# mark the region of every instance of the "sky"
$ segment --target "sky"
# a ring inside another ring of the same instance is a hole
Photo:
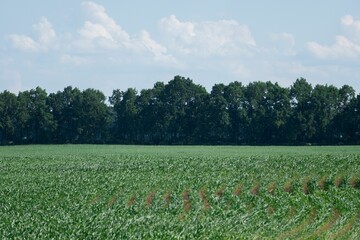
[[[129,88],[135,88],[139,91],[150,88],[158,81],[167,82],[177,75],[191,78],[197,84],[204,86],[209,92],[214,84],[238,81],[244,84],[255,81],[266,81],[277,82],[284,87],[290,87],[296,79],[302,77],[313,85],[324,84],[340,87],[346,84],[353,87],[360,94],[360,0],[307,0],[299,1],[277,0],[184,0],[180,1],[162,0],[143,1],[137,0],[126,1],[120,0],[87,1],[69,0],[35,0],[31,1],[15,0],[0,0],[0,92],[7,90],[15,93],[35,88],[39,86],[49,93],[61,91],[69,85],[81,89],[93,88],[100,90],[109,97],[114,89],[125,90]]]

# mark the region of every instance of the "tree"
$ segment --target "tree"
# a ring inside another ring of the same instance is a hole
[[[246,98],[245,106],[247,114],[249,120],[246,129],[246,135],[247,143],[252,144],[266,144],[267,140],[268,140],[265,136],[267,135],[266,131],[268,130],[267,127],[266,111],[264,102],[266,101],[267,84],[263,82],[254,82],[249,84],[246,88],[245,94]]]
[[[106,98],[104,94],[101,91],[93,89],[87,89],[82,92],[81,97],[81,108],[77,110],[79,117],[79,124],[81,131],[80,138],[80,142],[85,143],[103,143],[107,140],[109,120],[110,120],[109,110],[105,102]]]
[[[316,132],[315,118],[315,114],[313,110],[312,98],[313,90],[312,86],[303,78],[301,78],[296,80],[294,84],[290,88],[291,105],[292,109],[291,116],[288,122],[288,126],[287,128],[289,136],[290,141],[295,144],[300,144],[309,143],[312,139]]]
[[[78,88],[74,88],[68,85],[63,91],[59,91],[55,94],[49,94],[49,102],[56,125],[56,131],[54,137],[55,142],[60,143],[79,143],[79,139],[81,134],[83,130],[80,125],[80,114],[82,106],[81,105],[81,92]]]
[[[3,91],[5,92],[0,93],[0,144],[3,143],[10,143],[15,141],[16,135],[16,131],[17,127],[16,125],[17,121],[17,117],[18,103],[16,95],[7,91]]]
[[[246,119],[247,127],[244,127],[245,134],[248,143],[255,144],[282,144],[287,143],[286,133],[286,125],[290,116],[290,103],[289,90],[281,87],[276,83],[274,84],[268,81],[269,82],[255,82],[248,85],[245,92],[246,100],[243,105],[246,110],[246,117],[242,119]]]
[[[197,120],[197,108],[206,94],[206,90],[202,86],[194,84],[191,79],[178,76],[175,76],[173,80],[169,81],[159,95],[160,101],[159,103],[162,111],[159,111],[159,121],[157,125],[166,132],[165,141],[171,144],[178,143],[176,144],[186,143],[196,132],[196,126],[194,124]]]
[[[287,137],[287,133],[286,124],[289,119],[291,110],[290,105],[290,97],[289,90],[281,87],[276,83],[266,82],[267,87],[266,94],[264,101],[266,112],[266,117],[265,115],[267,125],[265,133],[265,139],[271,144],[283,144],[288,142]]]
[[[20,119],[20,123],[19,125],[22,129],[23,138],[26,142],[33,143],[48,143],[55,129],[55,124],[48,101],[48,96],[45,90],[38,87],[32,90],[19,93],[18,100],[21,106],[19,115]]]
[[[115,130],[116,134],[117,142],[132,143],[136,143],[137,131],[137,116],[138,112],[136,104],[137,92],[134,88],[130,88],[125,92],[118,90],[114,90],[110,101],[114,108],[116,114],[115,123]]]
[[[139,97],[138,96],[136,105],[137,105],[139,113],[139,122],[138,126],[141,133],[142,142],[149,144],[158,144],[165,140],[165,130],[163,125],[163,121],[162,117],[164,113],[163,105],[160,99],[160,95],[165,88],[165,84],[162,82],[157,82],[152,89],[142,90]]]
[[[337,98],[335,102],[336,106],[336,111],[335,115],[332,119],[326,131],[327,133],[327,137],[326,142],[333,144],[339,144],[339,143],[343,144],[349,142],[348,134],[345,134],[344,130],[348,127],[349,121],[347,124],[346,115],[346,111],[349,111],[349,107],[353,101],[355,97],[355,92],[353,88],[347,85],[343,85],[338,91]]]
[[[215,84],[209,94],[203,86],[194,83],[192,79],[176,76],[166,84],[158,82],[150,89],[144,89],[139,93],[131,87],[125,91],[115,90],[109,98],[110,106],[106,105],[106,98],[101,91],[93,89],[80,90],[69,86],[60,91],[48,95],[45,90],[39,87],[16,94],[5,91],[0,93],[0,144],[20,143],[98,143],[149,144],[251,144],[255,145],[274,144],[294,144],[298,145],[307,143],[322,144],[360,144],[360,95],[355,96],[354,88],[347,85],[337,88],[331,85],[317,85],[313,87],[303,78],[297,79],[290,88],[282,88],[278,83],[254,81],[245,86],[238,82],[233,82],[228,85]]]
[[[212,144],[224,144],[228,143],[229,139],[231,123],[230,118],[228,111],[228,104],[224,96],[225,84],[217,84],[214,85],[210,94],[208,98],[208,104],[206,110],[205,118],[204,120],[206,124],[206,129],[203,130],[206,131],[207,141]]]
[[[342,112],[334,119],[334,123],[332,127],[337,130],[337,143],[350,144],[360,144],[360,94],[356,97],[352,98],[349,102],[344,108]]]
[[[314,89],[313,88],[312,101],[311,99],[312,104],[311,108],[314,112],[314,118],[316,131],[313,138],[313,142],[321,144],[326,144],[327,142],[331,142],[331,137],[329,129],[333,120],[338,113],[339,90],[335,87],[331,85],[330,86],[324,85],[316,85]]]
[[[249,122],[249,119],[247,115],[245,106],[246,102],[245,92],[246,88],[239,82],[233,82],[224,88],[224,93],[223,95],[227,103],[227,107],[230,120],[230,126],[231,128],[229,132],[229,139],[230,143],[235,144],[244,144],[246,136],[245,134],[247,126]]]

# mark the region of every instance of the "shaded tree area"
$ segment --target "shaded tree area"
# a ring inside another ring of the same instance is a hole
[[[108,99],[101,91],[93,89],[80,90],[70,86],[61,91],[49,94],[40,87],[27,91],[21,92],[17,95],[6,91],[0,93],[0,144],[39,144],[90,143],[141,144],[214,144],[253,145],[360,144],[360,95],[356,95],[354,89],[348,85],[338,88],[331,85],[319,85],[313,86],[303,78],[298,79],[288,88],[284,88],[276,83],[256,81],[245,85],[239,82],[233,82],[227,85],[216,83],[208,93],[203,86],[195,84],[192,79],[176,76],[167,83],[157,82],[153,88],[139,91],[132,88],[123,91],[117,88]]]

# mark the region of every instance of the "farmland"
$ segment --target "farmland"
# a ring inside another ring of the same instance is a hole
[[[324,147],[290,147],[174,146],[50,145],[14,146],[0,147],[0,239],[50,239],[94,239],[162,238],[167,239],[180,238],[273,239],[324,239],[360,239],[360,146]]]

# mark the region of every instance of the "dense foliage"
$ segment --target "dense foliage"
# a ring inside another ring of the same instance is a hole
[[[145,89],[139,92],[131,87],[125,91],[115,90],[108,100],[102,92],[92,89],[81,90],[70,86],[61,91],[49,94],[40,87],[16,95],[7,91],[0,93],[0,144],[57,143],[111,143],[134,144],[233,144],[272,145],[289,144],[293,145],[312,144],[360,144],[360,94],[356,95],[352,87],[345,85],[340,88],[330,85],[318,85],[314,87],[302,78],[297,80],[288,89],[270,82],[252,82],[245,86],[239,82],[233,82],[227,85],[215,84],[209,94],[203,86],[194,84],[192,80],[177,76],[168,83],[157,82],[152,89]]]
[[[358,146],[315,147],[311,146],[291,147],[207,146],[135,146],[113,145],[34,145],[28,146],[0,146],[0,239],[360,239],[360,155]]]

